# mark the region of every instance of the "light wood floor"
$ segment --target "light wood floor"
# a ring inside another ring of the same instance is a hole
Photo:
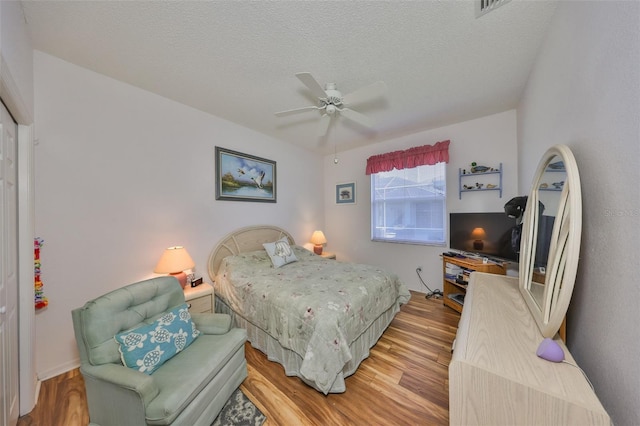
[[[370,357],[363,361],[355,374],[346,379],[347,392],[340,394],[323,395],[307,386],[295,377],[286,377],[280,364],[268,361],[265,355],[247,344],[245,348],[248,365],[248,377],[241,386],[243,391],[268,418],[264,426],[288,425],[448,425],[448,367],[451,357],[450,352],[460,315],[442,305],[442,301],[435,299],[426,300],[424,293],[412,292],[411,301],[403,307],[371,352]],[[18,426],[86,426],[89,420],[82,377],[77,369],[43,382],[38,403],[32,412],[19,419]]]

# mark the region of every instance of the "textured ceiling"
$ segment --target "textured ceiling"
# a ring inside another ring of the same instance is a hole
[[[266,1],[24,1],[23,6],[34,48],[95,71],[285,141],[324,153],[340,151],[382,140],[515,108],[556,5],[556,1],[514,0],[476,20],[473,1]],[[326,138],[314,136],[321,112],[313,111],[277,118],[273,112],[316,104],[310,92],[293,74],[310,71],[320,83],[335,82],[343,95],[382,79],[389,89],[384,97],[352,106],[375,121],[374,130],[367,130],[343,117],[333,121]]]

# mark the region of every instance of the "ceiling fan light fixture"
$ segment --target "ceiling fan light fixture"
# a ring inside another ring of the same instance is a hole
[[[276,116],[282,116],[314,109],[323,110],[317,130],[317,136],[322,137],[326,136],[333,117],[337,117],[340,115],[365,127],[370,128],[374,127],[373,121],[364,115],[350,108],[346,108],[346,105],[361,102],[370,98],[380,96],[386,91],[386,85],[381,81],[368,86],[363,87],[343,97],[342,93],[338,91],[336,83],[326,83],[324,89],[310,73],[305,72],[295,74],[298,79],[316,96],[319,102],[318,106],[312,106],[299,108],[292,110],[277,112]],[[337,155],[335,161],[337,164]]]

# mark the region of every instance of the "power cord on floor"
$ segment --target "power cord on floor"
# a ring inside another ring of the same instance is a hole
[[[429,299],[433,297],[437,298],[441,298],[443,295],[442,291],[438,289],[432,290],[430,289],[421,276],[422,267],[418,267],[417,269],[416,267],[416,272],[421,283],[427,288],[428,292],[426,295],[426,298]]]

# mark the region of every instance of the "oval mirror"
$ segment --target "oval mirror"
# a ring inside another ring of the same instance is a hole
[[[580,180],[575,159],[569,148],[564,145],[556,145],[545,152],[539,164],[535,175],[525,211],[520,251],[519,282],[520,290],[540,330],[544,337],[554,337],[560,327],[565,316],[571,298],[577,270],[581,236],[582,210]]]

